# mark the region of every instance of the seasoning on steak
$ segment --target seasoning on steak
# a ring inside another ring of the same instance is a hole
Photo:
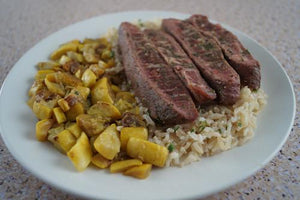
[[[218,24],[214,24],[210,23],[207,17],[202,15],[193,15],[187,20],[192,24],[202,33],[209,36],[212,36],[221,48],[226,58],[230,64],[237,72],[240,76],[242,85],[246,85],[252,89],[259,89],[260,85],[260,79],[261,79],[259,62],[253,58],[249,51],[244,47],[235,35]]]
[[[201,104],[209,103],[216,98],[216,94],[214,90],[210,87],[202,77],[199,72],[197,68],[186,54],[179,44],[174,40],[171,36],[164,32],[159,30],[154,30],[146,29],[145,33],[149,39],[153,42],[156,48],[167,63],[171,67],[182,81],[186,87],[192,94],[197,101]]]
[[[198,116],[198,112],[188,91],[180,80],[170,67],[168,67],[164,60],[160,56],[154,45],[148,40],[144,33],[135,26],[127,22],[123,22],[119,28],[119,44],[122,54],[123,63],[126,75],[128,79],[131,83],[137,97],[139,97],[144,106],[148,108],[150,113],[150,116],[158,122],[162,124],[177,124],[191,122],[195,120]]]
[[[212,39],[201,34],[197,29],[187,22],[175,19],[164,19],[162,23],[162,28],[167,32],[173,36],[181,45],[186,52],[191,58],[199,69],[201,73],[208,83],[217,93],[219,102],[226,105],[234,104],[238,100],[240,93],[240,81],[239,76],[230,65],[226,61],[220,48],[216,42]]]

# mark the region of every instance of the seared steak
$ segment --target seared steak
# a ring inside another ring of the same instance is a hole
[[[121,50],[126,76],[131,83],[136,95],[139,97],[145,107],[149,108],[150,116],[162,124],[177,124],[191,122],[195,120],[198,116],[197,110],[190,95],[184,85],[173,71],[160,56],[154,45],[148,40],[144,33],[135,26],[127,22],[123,22],[119,28],[119,46]]]
[[[216,98],[216,94],[214,90],[207,85],[206,81],[202,77],[199,72],[197,68],[186,54],[179,44],[169,35],[163,31],[146,29],[145,32],[147,36],[155,45],[157,49],[168,65],[172,67],[175,72],[185,85],[187,89],[191,92],[194,97],[200,104],[204,104],[210,102]]]
[[[219,102],[226,105],[234,104],[238,100],[240,93],[240,81],[239,76],[234,70],[227,62],[224,57],[222,51],[216,42],[212,39],[206,36],[201,33],[193,26],[187,22],[175,19],[164,19],[162,23],[162,28],[167,32],[173,36],[181,45],[186,52],[194,62],[208,83],[217,93]]]
[[[231,65],[237,72],[240,76],[242,85],[246,85],[252,89],[258,89],[260,86],[260,79],[261,79],[259,62],[252,57],[248,50],[244,48],[244,47],[235,35],[218,24],[213,24],[209,22],[207,17],[202,15],[193,15],[187,20],[192,24],[200,30],[204,35],[212,36],[215,40],[220,46],[226,58]]]

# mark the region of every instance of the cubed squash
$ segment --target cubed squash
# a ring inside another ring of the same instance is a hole
[[[62,45],[51,54],[50,57],[52,60],[56,60],[60,58],[63,54],[65,54],[69,51],[75,51],[75,53],[77,49],[77,45],[71,42],[67,43]]]
[[[77,116],[84,113],[84,107],[82,103],[78,102],[76,103],[72,106],[71,106],[69,110],[65,113],[68,120],[71,121],[75,121]]]
[[[141,160],[144,162],[152,164],[159,167],[163,167],[164,166],[169,153],[168,149],[166,147],[141,139],[133,137],[131,137],[128,141],[126,150],[128,155],[133,158],[136,158]]]
[[[88,138],[84,132],[82,132],[80,137],[77,139],[76,143],[67,153],[67,154],[69,158],[72,162],[75,167],[78,171],[82,171],[85,170],[91,161],[92,157],[92,153],[90,144]]]
[[[142,127],[125,127],[121,129],[120,137],[121,143],[121,149],[126,151],[127,143],[130,137],[134,137],[139,138],[145,140],[147,140],[148,136],[148,132],[146,128]]]
[[[54,116],[56,120],[59,124],[65,122],[67,120],[65,115],[63,111],[60,107],[57,107],[53,109]]]
[[[92,87],[96,82],[97,77],[91,69],[86,69],[83,74],[81,78],[82,81],[84,86],[87,87]]]
[[[76,137],[68,130],[63,130],[62,132],[58,133],[55,139],[56,141],[60,146],[62,150],[66,153],[67,153],[76,142]]]
[[[117,125],[113,124],[112,125],[106,128],[97,138],[94,143],[94,146],[98,153],[99,153],[104,157],[110,160],[111,160],[119,153],[120,149],[120,143],[119,134],[117,131],[116,126]]]
[[[124,175],[131,176],[136,178],[143,179],[147,178],[150,174],[152,167],[152,165],[150,164],[142,164],[144,165],[137,166],[130,168],[123,173]]]
[[[105,158],[100,154],[99,153],[92,157],[92,160],[91,160],[93,164],[99,168],[104,169],[104,168],[108,168],[111,163],[111,161]]]
[[[36,136],[37,140],[42,141],[46,141],[48,136],[48,131],[51,127],[53,124],[54,120],[50,119],[45,119],[38,121],[36,124]]]
[[[33,109],[33,111],[38,119],[47,119],[51,118],[53,111],[53,109],[45,105],[41,102],[34,101],[32,109]]]
[[[50,73],[52,74],[47,74],[45,80],[44,79],[45,83],[45,84],[50,92],[57,94],[61,96],[64,96],[65,94],[65,90],[63,85],[53,82],[55,81],[54,73]]]
[[[91,91],[91,95],[92,103],[95,104],[99,101],[106,102],[112,104],[113,104],[113,93],[112,91],[109,83],[107,77],[104,77],[102,78],[96,82],[96,83],[93,87]]]
[[[45,79],[46,75],[54,72],[54,70],[47,69],[49,70],[40,70],[36,73],[35,78],[35,80],[41,80]]]
[[[82,132],[82,131],[78,125],[77,123],[71,123],[66,129],[70,131],[76,138],[79,138]]]
[[[126,160],[120,161],[115,162],[110,165],[110,172],[112,173],[116,173],[125,171],[130,168],[135,166],[139,166],[143,164],[141,160],[135,159],[130,159]]]
[[[93,115],[98,115],[102,116],[106,118],[110,118],[116,120],[121,118],[121,114],[119,110],[113,105],[109,103],[100,101],[97,102],[97,103],[92,106],[88,109],[87,113]]]
[[[99,116],[84,114],[80,114],[76,119],[76,121],[78,125],[89,137],[100,134],[105,128],[106,127],[105,124],[107,121],[107,120]]]
[[[65,112],[69,110],[70,108],[69,104],[68,103],[65,99],[61,98],[63,99],[59,99],[58,102],[57,102],[61,109]]]

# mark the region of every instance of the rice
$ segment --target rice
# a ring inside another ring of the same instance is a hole
[[[140,108],[140,113],[146,122],[149,133],[149,140],[157,144],[164,146],[170,150],[168,158],[166,162],[166,166],[178,166],[180,167],[198,161],[203,157],[207,156],[211,156],[221,152],[226,151],[235,147],[243,144],[251,139],[254,135],[258,113],[263,109],[267,102],[267,96],[263,90],[251,91],[247,86],[241,89],[240,99],[233,106],[227,106],[215,105],[204,108],[197,108],[200,114],[198,118],[193,124],[177,125],[172,127],[164,128],[157,127],[155,123],[149,115],[147,108],[143,107],[137,98]],[[160,28],[161,22],[160,18],[151,21],[143,22],[139,20],[132,22],[137,25],[142,29],[149,28],[156,29]],[[117,46],[117,29],[110,29],[106,35],[107,39]],[[109,70],[110,73],[124,73],[123,69],[116,55],[117,66]],[[120,87],[125,90],[128,83],[124,82]]]
[[[200,115],[193,126],[187,127],[181,125],[177,125],[171,128],[167,128],[166,131],[153,127],[148,130],[151,132],[149,140],[160,145],[167,147],[171,144],[175,147],[173,151],[169,156],[165,166],[183,166],[199,160],[204,156],[210,156],[230,149],[243,144],[253,138],[256,125],[257,114],[261,111],[266,104],[266,95],[262,89],[260,89],[256,92],[252,92],[247,86],[241,89],[241,95],[239,101],[232,106],[226,106],[216,105],[201,109],[199,109]]]

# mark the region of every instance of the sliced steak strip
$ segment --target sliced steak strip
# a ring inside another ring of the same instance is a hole
[[[240,81],[239,76],[234,70],[227,62],[224,57],[222,51],[216,42],[212,39],[202,34],[193,26],[187,22],[175,19],[164,19],[162,23],[162,28],[167,32],[173,36],[181,45],[186,52],[194,62],[207,82],[217,93],[219,102],[226,105],[234,104],[238,99],[240,95]]]
[[[240,76],[242,85],[245,85],[252,89],[258,89],[260,86],[260,82],[261,78],[259,62],[253,58],[249,52],[241,43],[235,35],[218,24],[214,24],[210,23],[207,17],[202,15],[192,15],[187,21],[193,25],[198,28],[199,31],[205,35],[212,36],[215,40],[220,46],[226,58],[231,65],[237,72]]]
[[[191,122],[195,120],[198,116],[198,112],[189,93],[181,81],[169,66],[165,62],[153,45],[147,38],[144,33],[135,26],[127,22],[123,22],[119,28],[119,46],[121,50],[124,67],[128,80],[130,80],[135,93],[140,99],[145,107],[149,108],[150,116],[162,124],[177,124]]]
[[[146,29],[145,33],[150,40],[154,43],[157,49],[168,65],[172,67],[172,68],[185,85],[187,89],[191,92],[195,99],[201,104],[206,104],[210,102],[216,98],[216,94],[214,90],[210,87],[202,77],[199,72],[197,68],[193,63],[188,56],[177,42],[169,35],[163,31]]]

